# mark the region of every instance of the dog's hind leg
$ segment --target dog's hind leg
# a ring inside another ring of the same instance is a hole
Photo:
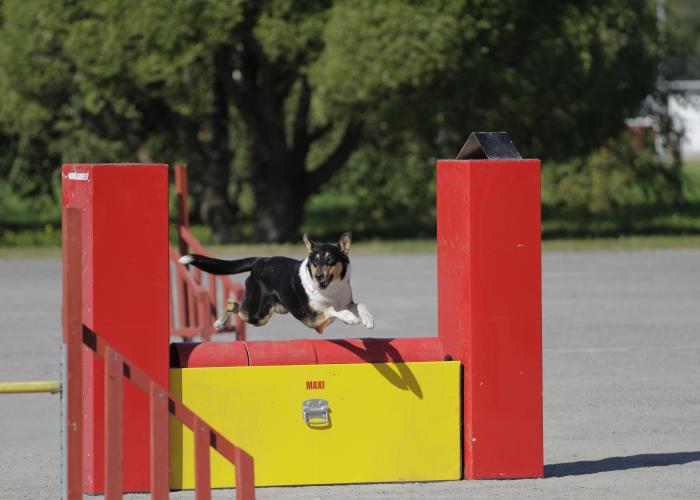
[[[254,326],[263,326],[268,323],[271,317],[276,310],[276,306],[273,301],[272,297],[268,296],[263,296],[255,313],[251,310],[249,314],[250,315],[248,323]]]
[[[225,329],[232,314],[238,314],[240,309],[240,304],[234,301],[236,300],[232,297],[227,300],[225,311],[223,315],[214,322],[214,328],[219,332]]]
[[[273,296],[265,293],[257,280],[249,278],[246,281],[246,290],[245,297],[240,306],[239,317],[248,323],[254,326],[263,326],[268,322],[273,312],[273,307],[276,302]]]
[[[230,301],[227,305],[227,312],[230,308],[230,314],[237,314],[240,319],[254,326],[262,326],[268,323],[271,317],[274,313],[281,314],[285,314],[289,311],[277,301],[273,295],[264,293],[259,283],[249,277],[246,281],[245,292],[245,296],[240,304]]]

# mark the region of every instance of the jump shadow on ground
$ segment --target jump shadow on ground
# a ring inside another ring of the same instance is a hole
[[[641,454],[623,457],[611,457],[599,460],[591,461],[582,461],[545,465],[545,477],[560,477],[582,475],[641,468],[676,465],[680,465],[696,461],[700,461],[700,451],[693,452],[662,453],[650,454]]]

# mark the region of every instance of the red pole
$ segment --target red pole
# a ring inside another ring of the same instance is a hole
[[[215,275],[209,274],[207,276],[208,281],[209,295],[209,302],[210,300],[209,309],[210,311],[208,323],[212,323],[216,320],[217,308],[217,282],[220,280]],[[226,300],[224,297],[224,305]]]
[[[66,360],[67,405],[66,416],[67,421],[66,428],[66,480],[67,496],[69,500],[83,499],[82,474],[83,433],[82,404],[82,285],[81,273],[82,269],[81,254],[82,223],[80,209],[66,206],[63,210],[63,299],[64,341],[67,349]]]
[[[187,326],[197,326],[196,316],[197,314],[197,308],[195,290],[190,286],[186,284],[186,288],[187,308],[188,312],[187,319]]]
[[[254,464],[253,457],[238,447],[235,452],[236,484],[236,496],[237,500],[255,500],[254,468]]]
[[[205,342],[211,340],[210,306],[208,292],[205,290],[198,290],[196,296],[196,300],[198,307],[197,316],[202,338]]]
[[[210,434],[209,427],[199,417],[195,415],[193,421],[195,461],[195,496],[196,500],[211,500],[211,494],[210,485],[211,481],[210,472],[210,453],[209,449],[210,441]]]
[[[236,315],[236,339],[242,341],[246,340],[246,323],[241,319],[239,315]],[[236,295],[236,299],[238,303],[242,303],[244,296],[244,289],[240,288]]]
[[[151,441],[151,498],[155,500],[167,500],[169,495],[169,445],[168,441],[169,435],[168,397],[164,390],[151,380],[150,383],[150,397],[151,427],[150,431]]]
[[[82,238],[83,324],[143,370],[162,387],[168,388],[169,300],[168,235],[168,170],[166,165],[124,164],[119,165],[67,164],[63,166],[63,206],[80,208],[82,220]],[[83,379],[83,485],[85,493],[97,494],[104,491],[105,424],[104,411],[104,361],[82,347]],[[150,486],[149,453],[149,415],[148,398],[143,396],[137,388],[128,384],[123,387],[124,402],[123,417],[123,451],[128,460],[123,463],[123,492],[146,491]],[[139,271],[137,283],[132,268],[134,262],[149,262]]]
[[[541,298],[540,160],[439,160],[437,170],[438,333],[447,354],[464,364],[464,385],[464,474],[468,479],[543,477]]]
[[[105,466],[105,500],[117,500],[122,498],[123,484],[122,466],[123,452],[123,363],[121,357],[110,346],[106,346],[105,351]]]
[[[176,201],[177,219],[177,233],[179,249],[182,256],[188,253],[188,245],[181,236],[180,227],[189,227],[188,204],[188,194],[187,171],[186,166],[182,164],[177,164],[175,168]]]
[[[180,255],[185,255],[190,252],[187,242],[182,238],[181,231],[181,227],[189,227],[188,202],[187,169],[185,165],[179,164],[175,166],[176,204],[176,230]],[[193,316],[190,309],[191,299],[188,292],[188,287],[184,280],[178,283],[178,290],[180,301],[178,305],[181,319],[180,328],[189,326],[193,320]]]
[[[176,278],[178,318],[178,328],[185,328],[189,326],[188,320],[187,291],[185,281],[183,274],[187,272],[185,268],[178,263],[175,264],[176,274]]]
[[[171,336],[175,326],[175,294],[171,291],[169,294],[169,312],[170,310],[169,319],[169,329]],[[177,273],[175,273],[175,279],[177,284]],[[170,273],[170,265],[169,267],[169,274],[172,278],[172,273]]]

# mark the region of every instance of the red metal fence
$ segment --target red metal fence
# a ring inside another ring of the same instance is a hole
[[[67,442],[66,485],[68,499],[81,499],[83,490],[82,478],[83,440],[82,354],[85,346],[105,361],[105,489],[105,499],[121,499],[123,488],[122,466],[123,462],[123,379],[126,378],[150,398],[150,454],[152,499],[168,499],[169,487],[169,413],[193,431],[195,442],[195,465],[196,499],[211,499],[210,478],[210,446],[216,450],[236,467],[236,499],[255,499],[253,457],[230,442],[179,401],[138,367],[122,356],[97,334],[83,325],[82,310],[81,212],[76,208],[65,208],[63,215],[63,242],[65,277],[63,286],[64,300],[64,341],[67,347],[67,405],[66,416]]]
[[[171,335],[186,338],[201,336],[204,341],[210,340],[212,334],[218,333],[212,326],[214,322],[223,312],[223,308],[228,298],[232,297],[239,302],[243,299],[244,287],[225,276],[217,276],[205,273],[198,269],[178,263],[179,258],[188,253],[196,253],[208,256],[212,256],[189,230],[187,172],[185,165],[176,165],[175,171],[178,247],[170,247],[170,261],[175,270],[175,292],[171,294]],[[246,324],[236,316],[235,323],[226,327],[225,332],[236,332],[236,340],[245,340]],[[202,275],[207,275],[205,286]],[[177,321],[174,315],[177,309]]]

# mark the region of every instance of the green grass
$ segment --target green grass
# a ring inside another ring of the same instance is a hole
[[[548,240],[606,238],[619,239],[637,237],[651,237],[653,242],[677,236],[683,238],[700,234],[700,160],[691,160],[684,163],[683,174],[685,178],[684,187],[684,202],[672,205],[632,204],[618,208],[613,215],[592,215],[581,211],[559,210],[547,203],[543,203],[543,239]],[[547,199],[547,193],[543,193],[543,200]]]
[[[372,240],[364,242],[359,241],[353,242],[351,253],[359,255],[366,254],[424,253],[436,252],[436,241],[432,239],[413,239],[411,240]],[[296,256],[303,256],[306,251],[301,241],[297,244],[274,244],[270,245],[256,244],[228,245],[211,245],[206,248],[216,255],[247,256],[273,256],[277,255]]]
[[[544,240],[542,244],[543,251],[616,251],[643,250],[684,249],[700,249],[700,235],[642,235],[638,236],[629,236],[614,238],[592,238]]]
[[[55,257],[61,257],[61,250],[60,246],[0,246],[0,259],[9,259],[32,258]]]
[[[687,181],[686,184],[686,196],[690,202],[700,202],[700,159],[688,160],[684,162],[683,171]]]
[[[614,238],[558,239],[543,241],[542,248],[544,252],[555,251],[617,251],[679,249],[700,249],[700,235],[651,235]],[[358,242],[353,244],[352,255],[434,253],[436,249],[436,241],[431,239],[421,240],[381,241]],[[215,255],[224,256],[263,256],[284,255],[292,257],[302,257],[306,251],[301,243],[300,244],[264,245],[260,244],[222,245],[214,245],[206,247]],[[59,247],[0,247],[0,259],[60,257],[61,251]]]
[[[642,250],[681,249],[700,249],[700,235],[651,235],[647,236],[634,236],[615,238],[593,238],[544,240],[542,244],[543,251],[619,251]],[[436,241],[432,239],[419,240],[358,242],[353,244],[352,255],[381,254],[397,254],[434,253],[436,249]],[[283,245],[218,245],[206,247],[215,255],[228,256],[267,256],[281,255],[302,257],[306,251],[302,245],[285,244]]]
[[[579,251],[690,248],[700,248],[700,160],[689,160],[684,165],[686,203],[682,206],[657,208],[647,206],[631,207],[618,218],[583,218],[575,214],[566,215],[548,212],[545,206],[543,226],[543,251]],[[0,242],[0,258],[35,258],[60,256],[60,231],[47,226],[39,229],[6,233],[10,240]],[[414,239],[410,240],[380,240],[356,241],[353,245],[353,254],[431,253],[435,251],[436,244],[434,239]],[[207,244],[208,248],[216,255],[283,255],[296,256],[303,255],[304,249],[300,241],[298,244],[271,245],[242,244],[222,246]],[[211,235],[206,227],[192,227],[193,233],[205,243]]]

